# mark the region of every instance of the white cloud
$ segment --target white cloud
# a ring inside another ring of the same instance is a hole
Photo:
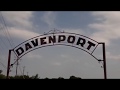
[[[18,28],[11,27],[10,29],[9,27],[9,32],[11,36],[12,37],[21,39],[26,40],[39,35],[41,34],[37,33],[27,30]],[[5,34],[1,33],[0,34],[0,35],[5,36]]]
[[[51,29],[56,28],[58,26],[55,24],[56,16],[57,14],[51,11],[47,12],[46,11],[41,19],[41,20],[47,24],[49,25],[47,26]],[[80,34],[84,34],[83,30],[81,29],[67,28],[57,28],[58,30],[68,32]]]
[[[92,38],[100,42],[104,42],[107,44],[105,45],[110,45],[111,40],[118,39],[120,38],[120,12],[92,12],[92,14],[98,22],[97,22],[87,25],[91,28],[97,30],[96,32],[91,35],[91,39]]]
[[[62,64],[59,62],[55,62],[53,63],[52,64],[52,65],[59,66]]]
[[[109,59],[114,60],[120,60],[120,55],[114,55],[110,52],[106,52],[106,59],[109,60]],[[99,55],[101,57],[104,55]]]
[[[22,27],[27,28],[31,28],[32,26],[32,21],[31,23],[30,19],[33,15],[33,12],[29,11],[6,11],[1,13],[3,13],[3,15],[4,19],[5,17],[5,21],[8,21],[6,22],[14,26],[15,27],[19,27],[24,28]]]
[[[62,29],[61,30],[61,31],[73,33],[79,34],[83,35],[84,33],[82,29],[69,29],[65,28],[67,29],[64,28]]]
[[[39,59],[43,57],[41,55],[29,53],[29,55],[27,55],[27,58],[29,58],[33,60],[33,59],[36,60],[34,59]]]
[[[61,57],[64,58],[68,58],[68,55],[62,54]]]
[[[55,26],[55,22],[56,16],[54,12],[50,11],[46,12],[45,13],[41,19],[43,21],[47,24],[48,24],[49,28],[54,28]]]
[[[120,55],[113,55],[109,52],[106,52],[107,59],[118,60],[120,60]]]

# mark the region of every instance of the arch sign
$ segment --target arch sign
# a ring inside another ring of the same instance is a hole
[[[11,50],[9,50],[8,66],[7,76],[9,75],[10,61],[10,57],[11,51],[13,51],[17,57],[18,59],[12,64],[12,65],[16,63],[17,60],[18,60],[25,55],[30,52],[36,49],[44,47],[58,45],[62,45],[74,47],[82,50],[88,53],[92,56],[97,60],[99,61],[103,61],[104,63],[104,75],[106,80],[106,71],[105,56],[105,43],[101,43],[94,40],[90,38],[83,35],[77,34],[76,33],[62,32],[58,30],[52,30],[47,33],[42,34],[44,35],[40,35],[27,40],[17,46]],[[93,54],[93,53],[99,44],[102,44],[103,46],[103,60],[100,60],[96,58]]]

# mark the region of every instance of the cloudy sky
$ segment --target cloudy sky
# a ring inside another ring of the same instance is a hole
[[[99,42],[105,42],[106,46],[107,72],[107,77],[110,78],[120,78],[120,56],[119,52],[120,48],[119,46],[120,44],[119,40],[120,38],[120,12],[110,12],[106,11],[102,12],[98,11],[48,11],[15,11],[3,12],[4,11],[0,12],[0,61],[1,62],[6,66],[3,66],[0,62],[0,68],[1,70],[2,68],[4,74],[6,74],[6,70],[8,54],[8,50],[13,48],[24,41],[33,37],[46,33],[55,28],[61,31],[63,31],[75,33],[84,35],[89,37]],[[23,70],[24,65],[25,67],[25,74],[27,74],[31,76],[36,74],[38,73],[41,78],[46,78],[44,77],[52,78],[56,78],[61,77],[68,78],[73,75],[76,76],[83,78],[104,78],[104,75],[103,68],[101,68],[102,63],[98,63],[94,58],[87,53],[79,49],[73,48],[75,47],[63,46],[48,46],[50,47],[46,47],[35,50],[27,54],[23,57],[21,59],[19,62],[18,74],[21,75]],[[102,50],[101,46],[98,46],[94,54],[98,59],[102,59]],[[16,66],[15,64],[11,70],[10,75],[15,75],[15,70]],[[11,63],[15,62],[15,57],[14,53],[12,53]],[[4,23],[2,17],[4,18],[7,28],[4,27]],[[10,46],[9,40],[13,43]]]

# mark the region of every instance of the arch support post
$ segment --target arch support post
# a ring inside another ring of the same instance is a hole
[[[103,43],[103,59],[104,65],[103,63],[104,69],[104,79],[107,79],[107,75],[106,64],[106,58],[105,47],[105,43]]]
[[[105,47],[105,43],[100,43],[98,44],[102,44],[103,57],[103,62],[104,74],[104,79],[107,79],[107,75],[106,62],[106,55],[105,51],[106,53]]]
[[[8,59],[7,71],[7,75],[6,79],[9,79],[10,65],[11,55],[11,51],[12,51],[14,50],[9,50]]]

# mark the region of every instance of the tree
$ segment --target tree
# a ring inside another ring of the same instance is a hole
[[[4,71],[0,70],[0,74]]]
[[[59,77],[58,79],[65,79],[63,77]]]
[[[50,79],[46,77],[46,78],[43,79]]]
[[[6,79],[6,76],[1,73],[4,71],[0,70],[0,79]]]
[[[40,76],[39,78],[37,73],[36,75],[31,77],[31,79],[40,79]]]
[[[73,76],[70,76],[69,80],[70,79],[81,79],[81,78]]]

